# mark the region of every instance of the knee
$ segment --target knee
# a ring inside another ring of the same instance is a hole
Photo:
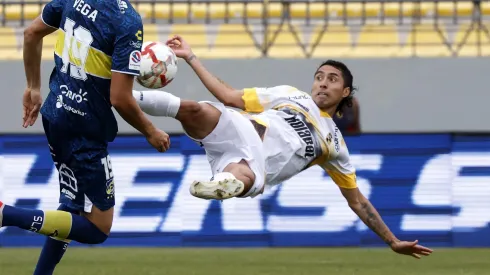
[[[255,180],[255,175],[253,171],[250,168],[246,167],[249,169],[242,168],[241,170],[241,174],[244,180],[244,184],[248,186],[252,186],[254,184]]]
[[[202,106],[199,102],[188,100],[183,100],[181,103],[179,110],[176,117],[179,120],[192,120],[199,116],[199,115],[202,111]]]
[[[252,186],[255,180],[255,174],[244,160],[243,160],[238,163],[233,163],[228,165],[223,171],[224,172],[229,172],[233,174],[237,179],[243,182],[246,186]]]
[[[91,243],[89,244],[101,244],[103,243],[107,240],[108,236],[109,235],[101,231],[97,232],[99,233],[93,235],[91,239]]]
[[[104,224],[100,225],[96,225],[98,229],[106,235],[106,236],[110,234],[112,226],[112,224]]]
[[[106,223],[97,223],[99,224],[92,223],[94,230],[93,229],[94,234],[92,234],[91,239],[91,244],[99,244],[104,243],[107,239],[109,235],[111,230],[112,224]]]
[[[95,227],[107,238],[111,230],[113,221],[113,210],[114,208],[104,211],[99,210],[97,207],[93,206],[92,208],[92,212],[90,213],[83,213],[82,216],[83,216],[89,220],[93,225]],[[97,237],[99,237],[99,239],[103,239],[103,235]]]
[[[188,114],[193,115],[197,114],[202,111],[202,105],[198,102],[194,101],[186,100],[184,101],[182,101],[181,104],[179,111],[182,110],[182,112]]]

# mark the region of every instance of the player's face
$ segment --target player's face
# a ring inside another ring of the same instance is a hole
[[[317,106],[321,109],[331,108],[329,107],[337,106],[343,98],[348,96],[350,92],[348,88],[344,88],[344,82],[341,71],[329,65],[326,65],[319,68],[314,77],[314,81],[312,89],[312,97]]]

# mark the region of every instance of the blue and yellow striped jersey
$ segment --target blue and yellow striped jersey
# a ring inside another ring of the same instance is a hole
[[[98,140],[112,141],[117,133],[117,124],[110,101],[111,71],[138,76],[141,56],[141,48],[143,40],[143,27],[141,18],[128,1],[122,0],[53,0],[44,7],[41,17],[46,25],[58,29],[58,36],[54,53],[55,67],[51,75],[49,84],[50,92],[41,110],[42,115],[61,130],[73,131]]]

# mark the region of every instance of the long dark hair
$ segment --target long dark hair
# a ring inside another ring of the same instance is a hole
[[[331,66],[341,71],[344,82],[344,88],[350,88],[350,94],[346,97],[341,100],[336,109],[336,113],[337,113],[342,116],[344,107],[348,107],[348,108],[352,107],[352,101],[354,94],[357,89],[353,85],[353,76],[351,72],[345,64],[339,61],[333,60],[327,60],[320,65],[317,70],[326,65]]]

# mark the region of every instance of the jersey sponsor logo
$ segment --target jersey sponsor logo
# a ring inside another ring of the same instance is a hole
[[[74,194],[70,191],[65,188],[62,188],[61,193],[62,194],[69,198],[69,199],[74,200],[75,200],[76,197],[75,194]]]
[[[137,50],[133,51],[132,51],[129,58],[129,69],[132,70],[140,70],[141,58],[141,52]]]
[[[141,60],[141,53],[138,51],[133,51],[131,54],[131,62],[135,63],[139,63]]]
[[[300,137],[306,144],[305,153],[305,157],[315,157],[314,143],[312,134],[305,122],[297,118],[297,116],[291,116],[293,117],[285,118],[285,119],[288,123],[297,133]]]
[[[71,106],[67,105],[64,101],[64,99],[63,95],[58,95],[57,99],[56,108],[64,108],[65,110],[74,114],[82,116],[82,117],[86,115],[86,113],[80,110],[76,109]]]
[[[54,238],[58,237],[59,233],[58,230],[54,230],[54,232],[50,234],[48,234],[48,236]]]
[[[338,153],[340,151],[339,134],[339,128],[337,127],[335,127],[334,140],[335,149]]]
[[[66,186],[71,189],[75,192],[78,192],[78,182],[74,174],[73,170],[70,169],[66,164],[62,163],[60,166],[59,172],[60,178],[59,176],[60,184]]]
[[[123,14],[127,11],[125,10],[128,9],[128,6],[126,2],[122,0],[117,0],[118,5],[121,13]]]
[[[140,49],[142,46],[142,42],[140,41],[136,42],[132,41],[130,41],[130,46],[135,48]]]
[[[142,41],[143,40],[142,35],[142,31],[140,30],[138,30],[135,35],[138,41]]]
[[[326,140],[328,145],[330,145],[332,141],[332,135],[330,132],[327,136]]]
[[[297,100],[309,100],[310,98],[309,96],[305,95],[297,95],[295,96],[289,96],[289,99],[294,101]]]
[[[34,216],[33,218],[33,222],[31,224],[31,228],[29,230],[33,232],[38,232],[42,227],[44,219],[43,216]]]
[[[106,183],[106,193],[107,197],[105,198],[109,199],[114,198],[115,190],[115,188],[114,179],[108,179]]]
[[[65,97],[78,103],[82,103],[84,101],[88,101],[86,95],[87,97],[87,92],[84,92],[81,88],[78,93],[72,92],[74,91],[69,90],[67,85],[61,85],[60,88],[61,92]]]

